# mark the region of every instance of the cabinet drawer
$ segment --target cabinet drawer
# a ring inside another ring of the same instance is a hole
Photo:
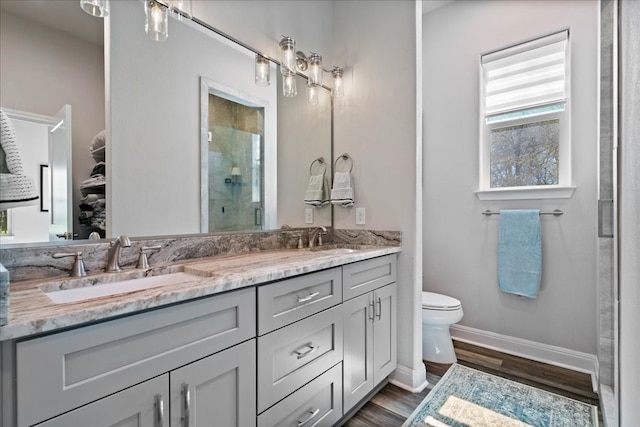
[[[342,364],[340,363],[272,407],[258,417],[258,427],[309,427],[332,426],[342,417]]]
[[[236,291],[128,317],[17,343],[16,347],[17,383],[17,414],[19,427],[28,426],[87,403],[224,349],[255,336],[255,288]]]
[[[262,412],[286,396],[305,384],[342,360],[343,354],[343,325],[342,304],[332,308],[258,338],[258,412]]]
[[[395,282],[397,274],[396,269],[397,258],[396,254],[392,254],[385,256],[349,264],[343,266],[343,296],[345,300],[355,297],[389,284]]]
[[[342,302],[342,279],[340,267],[306,275],[263,286],[258,288],[258,334],[262,335],[333,306]]]

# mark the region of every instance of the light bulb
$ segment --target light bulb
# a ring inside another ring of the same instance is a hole
[[[315,53],[311,53],[309,60],[309,78],[312,84],[317,85],[322,85],[322,57]]]
[[[296,64],[295,41],[291,38],[284,35],[279,45],[281,49],[281,73],[284,75],[287,71],[295,74],[296,70]]]
[[[342,68],[338,67],[334,67],[332,71],[333,81],[333,93],[334,97],[344,97],[343,78],[343,72]]]
[[[255,84],[262,87],[269,86],[270,82],[270,64],[268,59],[264,57],[259,54],[256,54],[255,63]]]
[[[313,105],[319,105],[319,93],[320,87],[318,86],[313,84],[310,79],[309,79],[307,83],[307,100]]]
[[[296,76],[295,73],[282,74],[283,90],[283,95],[286,97],[295,97],[297,94]]]
[[[168,37],[168,8],[155,0],[145,0],[145,15],[146,19],[145,24],[145,31],[150,38],[155,41],[165,41]]]

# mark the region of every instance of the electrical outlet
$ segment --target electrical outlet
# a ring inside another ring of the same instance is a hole
[[[366,214],[365,208],[356,208],[356,222],[355,220],[356,225],[365,225],[366,220],[365,219],[365,212]]]
[[[313,222],[313,209],[311,208],[306,208],[305,211],[305,223],[308,224],[312,224]]]

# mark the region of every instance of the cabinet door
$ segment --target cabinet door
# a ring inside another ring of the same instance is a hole
[[[255,339],[243,343],[170,372],[171,392],[171,427],[198,427],[215,425],[217,427],[244,427],[256,425],[256,346]]]
[[[374,304],[372,292],[343,302],[344,318],[344,356],[343,401],[345,414],[372,390],[374,385],[373,370],[373,330]]]
[[[377,384],[390,374],[397,367],[397,312],[396,310],[397,286],[394,282],[393,284],[378,289],[373,293],[374,307],[374,322],[373,357],[374,365],[373,370],[374,384]]]
[[[82,426],[109,427],[156,427],[166,425],[165,417],[168,421],[168,398],[169,394],[168,375],[165,374],[114,394],[57,417],[38,425],[38,427],[59,427]],[[45,401],[39,403],[45,405]]]

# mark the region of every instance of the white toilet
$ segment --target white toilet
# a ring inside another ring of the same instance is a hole
[[[457,361],[450,333],[450,325],[459,322],[463,316],[463,312],[460,301],[454,298],[448,296],[430,292],[422,292],[423,354],[423,359],[429,361],[436,363],[451,364]]]

